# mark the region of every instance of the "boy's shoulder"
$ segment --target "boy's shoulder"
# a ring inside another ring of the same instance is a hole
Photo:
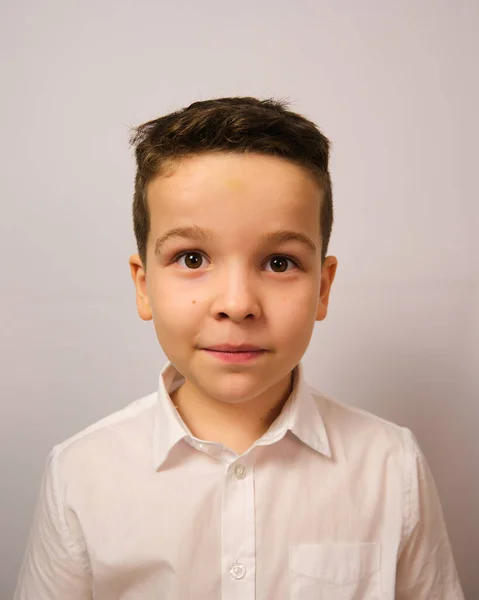
[[[308,385],[308,390],[316,402],[321,413],[326,418],[333,415],[336,417],[340,416],[347,420],[357,421],[359,423],[368,426],[384,427],[387,431],[396,432],[403,431],[403,427],[368,410],[345,402],[326,394],[310,385]]]
[[[80,468],[92,461],[99,463],[103,462],[109,457],[122,460],[126,452],[136,455],[148,452],[151,448],[152,433],[154,424],[154,408],[157,402],[157,391],[130,402],[124,407],[102,418],[56,445],[51,450],[50,457],[55,461],[61,460],[63,464],[68,462],[68,468]]]
[[[375,447],[375,451],[388,453],[394,451],[401,453],[411,451],[415,441],[414,435],[408,428],[386,419],[368,410],[346,403],[327,395],[308,384],[308,389],[317,406],[323,422],[330,445],[345,448],[368,448]]]

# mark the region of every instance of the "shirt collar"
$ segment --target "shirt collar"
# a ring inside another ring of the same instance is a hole
[[[304,368],[301,362],[293,370],[294,379],[292,391],[279,416],[266,433],[258,440],[257,445],[268,445],[278,441],[290,430],[299,440],[314,450],[330,458],[332,457],[329,441],[319,407],[319,403],[315,399],[311,389],[304,379]],[[170,395],[184,383],[184,378],[171,362],[167,361],[160,373],[153,436],[153,455],[154,467],[156,471],[162,465],[172,448],[182,439],[193,439],[193,436],[179,415],[171,399]]]
[[[292,391],[280,415],[260,440],[266,444],[278,441],[285,435],[287,431],[291,431],[297,438],[312,449],[331,459],[332,455],[326,430],[319,406],[314,397],[311,389],[305,380],[303,364],[300,362],[293,371],[294,378]]]
[[[153,434],[153,455],[154,467],[156,470],[162,465],[171,449],[181,440],[191,436],[191,434],[179,416],[170,396],[176,389],[182,385],[185,379],[174,366],[171,362],[167,361],[160,373],[157,397],[157,409],[155,415]]]

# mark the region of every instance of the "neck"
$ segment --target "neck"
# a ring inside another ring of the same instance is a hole
[[[219,442],[239,454],[244,453],[250,446],[266,432],[279,415],[291,392],[293,379],[292,372],[287,377],[258,397],[243,403],[229,404],[204,395],[187,381],[179,388],[171,394],[171,398],[183,420],[194,437],[205,441]]]

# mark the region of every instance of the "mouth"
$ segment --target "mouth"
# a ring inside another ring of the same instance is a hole
[[[204,348],[207,350],[222,352],[227,352],[231,353],[236,352],[249,352],[264,351],[264,349],[260,347],[254,345],[246,344],[235,345],[231,344],[219,344]]]
[[[224,345],[220,345],[202,349],[204,352],[214,358],[224,362],[235,363],[249,362],[257,359],[266,353],[266,350],[255,346],[247,345],[238,346]]]

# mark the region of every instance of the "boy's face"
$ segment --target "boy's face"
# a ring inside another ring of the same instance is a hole
[[[153,319],[158,339],[167,357],[198,392],[228,403],[252,400],[287,378],[303,356],[311,337],[315,321],[324,319],[337,263],[335,257],[328,257],[321,269],[321,245],[319,215],[322,192],[312,176],[305,170],[281,158],[256,154],[211,153],[186,158],[178,163],[170,175],[157,177],[147,189],[151,221],[147,252],[146,274],[137,254],[130,258],[131,273],[136,286],[138,313],[144,320]],[[228,363],[223,355],[205,350],[219,344],[251,344],[264,350],[248,360]],[[272,237],[279,232],[292,232],[305,241],[287,235]],[[179,228],[195,228],[189,233],[180,234]]]

